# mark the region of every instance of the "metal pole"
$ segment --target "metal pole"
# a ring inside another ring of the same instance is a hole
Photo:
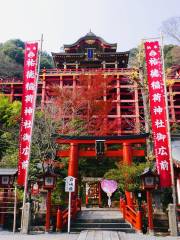
[[[13,233],[15,233],[16,227],[16,217],[17,203],[17,186],[15,186],[14,195],[15,193],[14,198],[14,214],[13,227]]]
[[[164,87],[165,97],[166,110],[167,124],[167,129],[168,139],[169,149],[170,163],[171,173],[172,191],[173,203],[176,210],[176,207],[177,202],[176,195],[175,182],[174,175],[174,170],[172,154],[171,138],[170,133],[170,126],[169,115],[168,104],[167,95],[166,82],[165,69],[164,58],[164,54],[163,47],[164,49],[163,39],[163,35],[161,31],[161,52],[162,58],[163,76]],[[176,217],[176,222],[177,232],[178,234],[177,220],[177,216]],[[177,215],[177,211],[176,214]]]
[[[69,204],[68,211],[68,233],[70,233],[70,227],[71,213],[71,192],[69,192],[69,201],[68,206]]]
[[[31,131],[32,131],[34,123],[35,108],[36,106],[37,91],[38,89],[37,90],[39,76],[40,66],[40,61],[42,49],[43,38],[43,34],[41,35],[40,46],[40,50],[38,56],[38,64],[37,68],[36,85],[36,90],[34,102],[34,109],[32,119],[32,127]],[[23,198],[22,212],[21,223],[21,229],[22,231],[23,224],[24,214],[24,210],[26,201],[26,197],[28,184],[28,177],[29,165],[30,157],[29,155],[29,160],[27,164],[26,172],[25,177],[24,191]],[[30,154],[31,152],[31,145],[32,139],[31,137],[30,144]]]

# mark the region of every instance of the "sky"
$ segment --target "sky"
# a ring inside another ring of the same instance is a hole
[[[30,41],[39,40],[42,33],[44,38],[43,45],[43,49],[50,53],[62,51],[63,44],[69,44],[73,43],[81,37],[85,35],[90,30],[98,36],[102,37],[106,42],[118,44],[118,51],[125,51],[137,46],[143,38],[150,38],[159,36],[161,23],[172,16],[180,16],[180,0],[0,0],[0,42],[4,42],[10,39],[18,38],[24,41]]]

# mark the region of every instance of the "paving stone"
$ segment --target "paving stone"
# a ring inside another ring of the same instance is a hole
[[[35,235],[15,233],[15,235],[14,236],[12,232],[4,231],[0,231],[0,240],[180,240],[180,236],[178,237],[173,237],[169,236],[165,237],[158,237],[147,235],[139,234],[137,233],[133,234],[129,234],[121,232],[109,231],[91,231],[87,230],[89,231],[83,231],[79,234],[75,234],[71,233],[72,234],[64,233],[36,234]]]

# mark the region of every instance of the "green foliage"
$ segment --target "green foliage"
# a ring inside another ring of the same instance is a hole
[[[140,175],[144,170],[145,168],[150,166],[150,164],[148,161],[147,163],[143,163],[137,164],[133,163],[131,166],[127,165],[123,165],[118,169],[112,169],[105,174],[105,178],[110,179],[116,180],[118,183],[119,189],[123,194],[125,190],[126,190],[134,192],[140,188],[141,181],[140,180]]]
[[[19,64],[23,64],[24,60],[24,43],[19,39],[11,39],[13,40],[9,40],[3,44],[2,51],[3,53],[15,61],[15,62]]]
[[[65,199],[66,201],[66,195],[64,191],[65,187],[65,183],[64,179],[67,176],[64,176],[64,178],[60,178],[57,179],[56,188],[53,192],[52,197],[52,203],[58,205],[60,205],[64,207],[66,206]]]
[[[79,165],[78,163],[79,169],[79,173],[80,177],[103,177],[105,173],[113,167],[115,168],[116,166],[115,164],[116,160],[117,159],[104,157],[100,159],[94,158],[80,158],[79,161]]]
[[[128,66],[130,67],[134,67],[138,65],[137,61],[138,49],[139,48],[132,48],[130,51],[129,59]]]
[[[12,39],[0,44],[0,77],[5,78],[10,78],[14,77],[18,78],[22,78],[23,74],[24,54],[25,44],[22,40],[18,39]],[[54,67],[52,57],[46,52],[42,52],[41,54],[40,69],[45,68],[49,69]]]
[[[7,97],[1,96],[0,97],[0,166],[3,167],[17,167],[18,147],[19,123],[20,119],[21,103],[17,101],[11,103]]]
[[[42,173],[42,168],[39,168],[39,163],[42,163],[43,160],[47,159],[47,155],[48,155],[50,159],[54,159],[57,146],[56,142],[55,144],[55,139],[56,133],[59,127],[59,123],[54,119],[49,111],[51,110],[49,109],[45,109],[43,113],[41,110],[36,110],[35,117],[33,132],[32,139],[31,153],[30,168],[30,178],[36,178],[37,174],[41,171]]]
[[[173,65],[179,64],[180,60],[180,47],[176,46],[178,45],[169,44],[164,46],[164,55],[165,67],[166,69],[172,66]],[[144,56],[143,46],[141,45],[136,48],[134,48],[130,50],[129,63],[129,67],[139,67],[139,65],[145,67],[145,60],[143,54]]]
[[[53,61],[51,56],[46,52],[44,52],[46,51],[42,52],[40,62],[40,69],[47,68],[45,69],[50,69],[54,67]]]
[[[165,45],[164,48],[164,54],[165,68],[168,68],[172,66],[173,64],[173,58],[174,58],[172,50],[175,48],[175,45],[169,44],[171,45]]]
[[[7,40],[4,44],[1,44],[0,49],[0,77],[22,77],[23,66],[24,56],[24,44],[21,40],[17,39]]]
[[[178,123],[174,123],[171,125],[171,129],[170,130],[172,134],[180,134],[180,124]]]

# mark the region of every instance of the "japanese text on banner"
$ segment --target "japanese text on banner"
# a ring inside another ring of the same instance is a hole
[[[38,51],[38,43],[36,42],[34,43],[26,43],[25,49],[24,68],[24,73],[23,92],[22,101],[21,122],[20,128],[19,149],[18,174],[18,181],[17,179],[18,184],[24,186],[25,182],[26,173],[30,155],[30,149],[32,130],[33,122],[33,118],[35,106],[36,88],[37,65]]]
[[[146,58],[147,72],[149,92],[150,104],[151,114],[152,128],[154,143],[154,150],[156,158],[156,163],[159,175],[160,175],[160,186],[165,187],[171,187],[171,176],[169,146],[168,138],[167,119],[164,83],[163,79],[162,66],[160,50],[159,41],[153,41],[151,42],[145,42],[145,52]]]

